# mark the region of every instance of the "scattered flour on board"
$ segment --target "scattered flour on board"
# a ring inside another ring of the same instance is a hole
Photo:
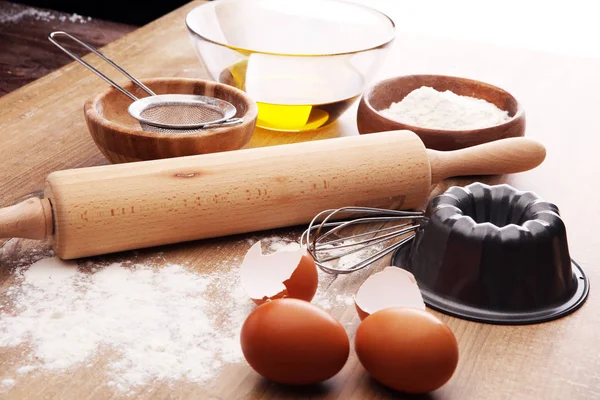
[[[193,382],[210,381],[224,363],[243,362],[238,336],[240,328],[251,306],[248,298],[238,290],[230,290],[237,280],[237,269],[223,274],[200,275],[180,265],[170,264],[159,268],[147,265],[126,266],[118,263],[98,267],[95,273],[88,272],[73,262],[64,262],[54,258],[46,258],[35,263],[22,272],[22,282],[8,291],[16,313],[8,314],[0,312],[0,347],[11,347],[28,344],[31,350],[26,365],[16,366],[16,374],[27,374],[37,369],[58,371],[86,365],[97,356],[108,351],[108,384],[121,391],[126,392],[157,380],[170,382],[183,379]],[[216,308],[226,315],[225,320],[217,321]],[[216,292],[215,301],[207,301],[208,292]]]
[[[0,390],[8,390],[16,384],[14,377],[41,372],[64,371],[74,368],[91,368],[100,358],[109,360],[106,369],[107,385],[122,393],[131,394],[138,388],[157,381],[172,383],[181,380],[198,383],[211,381],[226,364],[244,362],[239,342],[240,329],[247,316],[255,307],[241,287],[238,266],[241,260],[223,261],[219,273],[202,274],[182,265],[135,264],[128,261],[107,265],[66,262],[50,256],[17,270],[17,282],[5,292],[9,302],[0,305],[0,349],[26,345],[30,352],[17,365],[12,365],[5,371],[14,373],[11,377],[0,377]],[[337,305],[352,305],[354,297],[324,290],[335,277],[319,271],[319,289],[312,303],[328,311]],[[275,236],[262,239],[265,253],[298,249],[300,244],[290,239]]]
[[[75,13],[70,15],[57,12],[51,10],[47,11],[24,7],[16,4],[7,4],[0,9],[0,23],[18,23],[26,19],[32,19],[36,21],[49,22],[57,20],[61,22],[70,21],[68,22],[84,24],[91,21],[92,17],[85,17]]]
[[[57,18],[52,12],[48,11],[44,11],[33,9],[23,9],[20,7],[11,8],[10,7],[0,11],[0,23],[16,23],[21,21],[27,18],[32,18],[38,21],[49,22]]]
[[[27,366],[23,366],[17,369],[17,373],[20,374],[20,375],[29,373],[37,369],[38,367],[30,365],[25,365]]]
[[[8,388],[12,388],[15,384],[15,380],[13,379],[8,378],[6,379],[0,380],[0,387]]]
[[[299,249],[300,247],[299,243],[291,239],[279,236],[272,236],[265,238],[261,238],[262,246],[263,254],[267,254],[275,252],[284,251],[294,251]],[[256,243],[259,239],[247,239],[248,244],[252,245]]]

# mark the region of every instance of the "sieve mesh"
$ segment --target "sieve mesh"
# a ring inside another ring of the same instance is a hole
[[[192,128],[188,129],[176,128],[167,128],[155,126],[140,122],[140,125],[143,131],[161,133],[174,134],[193,133],[197,133],[205,130],[202,128]]]
[[[186,125],[211,123],[224,118],[224,113],[219,109],[203,104],[163,103],[150,106],[141,111],[140,116],[149,122],[167,125]]]

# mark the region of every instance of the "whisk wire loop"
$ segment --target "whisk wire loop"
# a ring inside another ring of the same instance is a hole
[[[301,245],[305,246],[314,259],[317,266],[326,273],[337,274],[347,274],[364,268],[410,242],[414,236],[414,232],[419,229],[421,220],[425,218],[424,213],[419,211],[415,212],[364,207],[343,207],[336,209],[329,209],[321,212],[315,216],[301,236]],[[362,232],[344,236],[343,232],[353,227],[371,224],[386,224],[395,223],[391,226],[383,226]],[[349,266],[342,265],[343,257],[353,254],[361,255],[365,251],[364,258],[354,262]],[[339,220],[344,215],[357,215],[359,217]],[[395,238],[399,240],[381,248],[380,244],[392,242]],[[330,266],[330,262],[337,260],[337,266]],[[340,252],[341,248],[347,251]]]
[[[415,231],[419,227],[414,225],[403,229],[397,230],[387,234],[379,236],[374,236],[373,238],[356,242],[335,246],[335,250],[346,248],[356,247],[356,248],[338,255],[327,258],[321,259],[320,262],[325,262],[337,259],[345,256],[351,254],[356,253],[375,245],[386,242],[391,239]],[[326,244],[322,244],[321,250],[327,251]],[[349,240],[353,237],[351,236],[346,239]],[[363,245],[364,246],[355,247],[359,245]],[[374,234],[371,230],[370,234]],[[407,226],[406,224],[401,226]]]

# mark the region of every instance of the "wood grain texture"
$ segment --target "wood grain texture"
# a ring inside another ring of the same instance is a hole
[[[448,178],[469,175],[492,175],[518,173],[530,170],[540,165],[546,157],[546,149],[540,142],[526,138],[507,138],[452,151],[440,151],[427,149],[431,167],[431,182],[436,183]]]
[[[525,132],[526,123],[524,110],[516,98],[505,90],[486,83],[465,78],[441,75],[406,75],[387,79],[373,85],[362,97],[358,108],[357,123],[359,133],[364,134],[392,130],[405,129],[410,130],[418,134],[428,148],[438,150],[454,150],[500,139],[523,136]],[[497,126],[468,130],[447,130],[416,127],[399,121],[382,114],[380,111],[389,108],[392,103],[400,102],[412,91],[424,86],[433,88],[438,91],[443,92],[448,90],[459,95],[479,98],[487,101],[495,105],[500,109],[508,112],[509,120]]]
[[[52,71],[69,63],[71,59],[65,55],[57,54],[54,47],[46,40],[46,36],[53,30],[66,30],[75,34],[96,47],[103,46],[134,30],[133,26],[79,16],[71,14],[17,4],[6,1],[0,1],[0,70],[0,95],[6,94],[43,76]],[[70,48],[77,51],[81,49]]]
[[[111,88],[87,100],[84,109],[88,129],[100,151],[113,163],[149,160],[220,152],[240,149],[247,145],[251,138],[256,124],[258,109],[256,103],[240,90],[216,82],[183,78],[158,78],[147,79],[142,82],[156,94],[187,94],[214,97],[230,102],[236,109],[235,118],[243,118],[242,122],[232,126],[190,132],[170,133],[144,131],[137,120],[129,115],[128,110],[131,100],[119,91]],[[131,83],[124,87],[138,98],[142,98],[148,95]]]
[[[425,149],[418,137],[410,131],[375,134],[365,140],[355,137],[272,147],[259,148],[163,160],[54,172],[47,177],[46,197],[51,200],[54,218],[54,250],[59,257],[69,259],[152,246],[236,234],[308,223],[319,211],[348,205],[399,208],[414,208],[426,200],[430,183],[430,168]],[[398,168],[399,161],[394,157],[402,151],[402,162],[410,164],[411,168]],[[372,154],[378,154],[382,159],[374,166]]]
[[[557,204],[566,223],[571,254],[589,274],[592,287],[589,300],[579,311],[561,320],[533,326],[495,326],[468,322],[438,314],[452,328],[459,342],[460,358],[456,374],[446,386],[423,399],[549,400],[558,399],[588,400],[600,398],[600,357],[595,350],[599,342],[600,298],[594,292],[595,283],[600,277],[600,236],[593,234],[594,227],[600,224],[600,214],[597,210],[599,160],[596,153],[600,140],[596,134],[600,129],[597,114],[600,92],[589,88],[600,87],[600,61],[471,43],[461,43],[401,32],[378,78],[411,74],[441,74],[466,76],[505,88],[519,99],[528,116],[527,136],[541,141],[547,148],[548,156],[541,166],[527,173],[481,179],[488,184],[507,182],[520,189],[535,191],[543,198]],[[88,97],[105,89],[104,85],[82,67],[72,64],[32,84],[0,99],[0,147],[4,153],[0,160],[0,206],[7,206],[32,195],[40,195],[47,175],[54,170],[108,163],[89,138],[81,108]],[[179,383],[171,387],[158,382],[135,393],[134,398],[163,399],[195,398],[208,399],[364,399],[415,398],[390,392],[368,378],[352,350],[350,359],[340,374],[322,386],[294,390],[265,382],[245,365],[229,365],[208,385]],[[106,47],[106,54],[143,79],[158,76],[206,77],[187,40],[182,18],[195,2]],[[60,374],[47,373],[20,377],[11,391],[2,395],[9,399],[115,399],[121,397],[105,386],[103,361],[99,360],[93,367]],[[165,262],[188,262],[199,270],[208,272],[238,267],[236,261],[248,248],[245,235],[122,254],[118,256],[136,261],[160,252]],[[355,106],[337,122],[323,130],[299,134],[283,134],[257,129],[250,143],[254,147],[357,134]],[[40,245],[28,240],[9,240],[0,251],[0,292],[4,293],[15,281],[14,268],[30,259],[32,254],[49,250],[49,243]],[[384,264],[334,280],[326,290],[353,295],[367,276],[382,268]],[[351,341],[359,321],[353,306],[336,306],[330,312],[347,326]],[[400,1],[372,1],[400,22],[404,16]],[[451,184],[469,184],[473,179],[464,178],[445,181],[432,188],[431,195],[439,194]],[[24,357],[20,350],[1,349],[0,359],[18,361]],[[274,233],[298,237],[300,228],[280,230]],[[0,376],[4,376],[8,363],[0,363]]]
[[[47,226],[53,226],[53,247],[57,257],[71,259],[167,244],[238,234],[309,223],[322,210],[348,206],[399,209],[414,209],[426,202],[431,183],[453,176],[502,174],[526,171],[539,165],[545,157],[545,149],[539,142],[523,138],[510,138],[450,152],[442,152],[426,149],[417,135],[409,131],[389,131],[362,137],[356,136],[309,142],[119,165],[102,166],[53,172],[47,177],[44,203],[49,205],[44,209],[37,197],[0,211],[0,238],[8,235],[33,239],[46,237]]]
[[[41,199],[34,197],[12,206],[0,209],[0,237],[6,238],[15,237],[42,240],[52,234],[52,220],[51,207],[48,199]]]

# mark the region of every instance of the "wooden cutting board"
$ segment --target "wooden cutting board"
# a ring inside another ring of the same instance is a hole
[[[378,78],[408,73],[437,73],[458,75],[489,82],[511,91],[524,105],[527,115],[527,135],[543,142],[548,149],[548,158],[540,168],[523,174],[485,179],[487,183],[508,182],[521,189],[532,190],[559,206],[567,225],[572,256],[586,269],[592,284],[592,293],[583,308],[571,316],[551,323],[520,327],[493,326],[468,322],[438,314],[454,331],[459,342],[461,358],[456,374],[448,384],[427,398],[444,399],[589,399],[600,397],[600,357],[597,353],[600,300],[595,296],[593,286],[600,277],[600,236],[594,234],[594,227],[600,225],[600,214],[597,210],[599,161],[596,155],[600,123],[596,116],[600,97],[600,61],[473,43],[456,42],[401,32]],[[45,178],[51,171],[108,163],[93,144],[85,126],[82,109],[85,99],[104,88],[104,84],[80,65],[71,64],[0,99],[0,208],[41,193]],[[337,399],[369,399],[402,398],[371,381],[353,354],[340,374],[323,386],[301,390],[288,389],[266,383],[245,364],[226,365],[209,384],[180,383],[171,387],[159,382],[133,393],[134,398],[257,399],[294,398]],[[207,77],[206,71],[193,52],[185,31],[184,20],[186,13],[201,2],[193,2],[107,46],[103,52],[140,78],[166,76]],[[11,399],[106,399],[123,397],[107,385],[101,360],[91,367],[56,374],[44,373],[19,376],[11,390],[0,392],[0,397]],[[249,246],[246,235],[122,254],[117,257],[138,261],[160,256],[165,263],[185,263],[203,273],[235,268]],[[257,130],[250,144],[255,147],[356,134],[355,107],[346,113],[338,123],[319,131],[299,134],[280,133]],[[0,247],[0,304],[7,300],[6,290],[15,280],[14,267],[34,253],[46,251],[49,245],[23,240],[9,240]],[[336,278],[327,288],[328,293],[354,294],[367,275],[385,266],[385,261],[363,273]],[[346,326],[352,339],[359,321],[352,306],[335,303],[330,312]],[[404,18],[402,3],[389,0],[375,2],[399,22]],[[18,364],[25,355],[13,349],[0,349],[0,359]],[[295,238],[302,230],[297,228],[261,233],[253,238],[267,237],[274,234]],[[452,184],[467,184],[469,179],[449,181],[432,189],[433,196]],[[0,380],[9,375],[9,363],[0,362]],[[93,261],[112,260],[107,257]]]

